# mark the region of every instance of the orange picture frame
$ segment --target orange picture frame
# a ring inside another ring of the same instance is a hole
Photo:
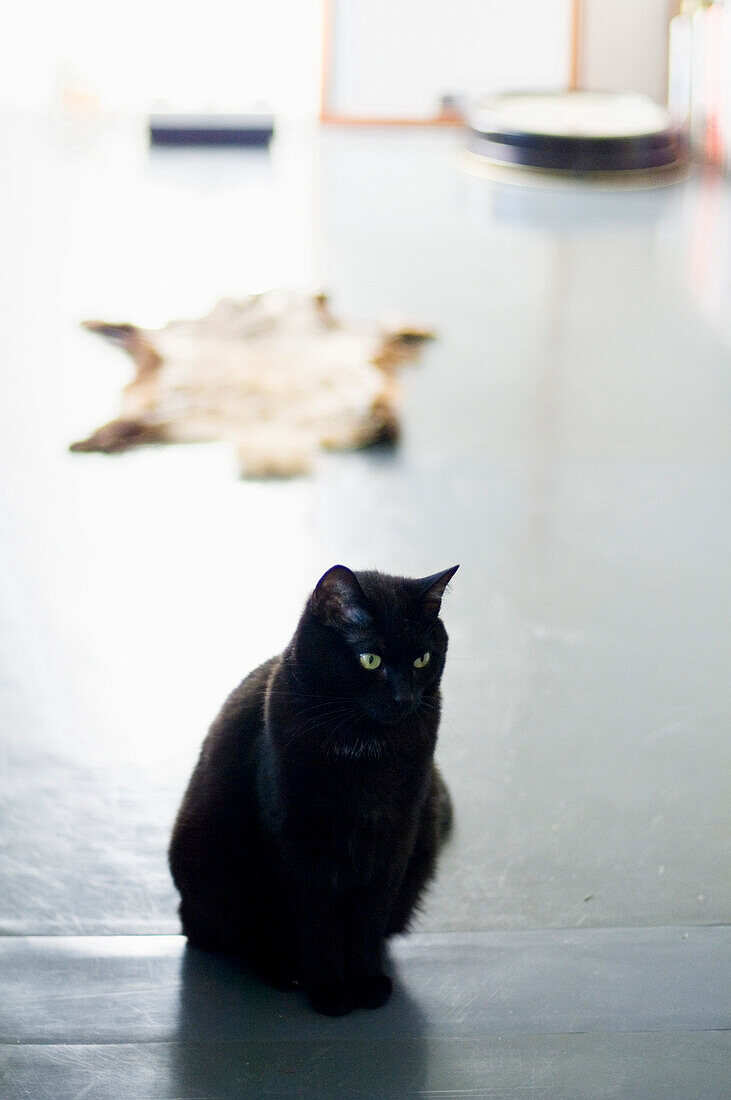
[[[336,0],[323,0],[323,32],[320,107],[319,117],[320,123],[346,126],[432,126],[457,126],[462,123],[457,111],[444,111],[440,114],[428,118],[398,117],[354,116],[341,113],[331,108],[331,85],[334,7]],[[568,90],[575,90],[579,87],[580,68],[581,23],[583,11],[583,0],[571,0],[570,37]]]

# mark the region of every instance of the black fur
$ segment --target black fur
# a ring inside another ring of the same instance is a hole
[[[181,895],[182,927],[192,945],[236,955],[278,988],[304,983],[316,1010],[336,1016],[357,1006],[376,1007],[388,1000],[392,985],[383,968],[384,939],[405,930],[435,866],[437,851],[451,820],[450,797],[433,761],[440,713],[439,685],[447,649],[447,633],[439,617],[441,595],[456,568],[419,581],[335,566],[322,577],[307,603],[290,646],[249,675],[231,694],[211,727],[178,814],[169,851],[171,872]],[[363,669],[358,655],[373,652],[383,659],[377,670]],[[431,658],[422,670],[412,663],[427,651]]]

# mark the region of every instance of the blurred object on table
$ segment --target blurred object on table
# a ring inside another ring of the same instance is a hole
[[[274,118],[271,113],[263,111],[249,114],[240,114],[160,112],[150,115],[149,134],[151,144],[168,146],[225,147],[268,147],[274,134]]]
[[[468,115],[469,133],[468,155],[473,165],[483,162],[504,168],[545,172],[585,178],[610,178],[615,172],[625,181],[639,174],[661,174],[683,166],[687,156],[687,143],[682,128],[674,125],[665,110],[644,95],[582,92],[505,95],[475,103]]]
[[[668,104],[673,120],[689,129],[692,154],[697,158],[728,170],[731,164],[731,9],[721,0],[683,0],[679,14],[673,19],[670,26]]]

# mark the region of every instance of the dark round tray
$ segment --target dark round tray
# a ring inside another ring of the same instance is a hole
[[[469,133],[468,148],[471,153],[493,163],[573,174],[663,169],[684,163],[688,156],[687,139],[682,129],[673,125],[667,113],[646,97],[622,94],[573,92],[540,94],[524,93],[502,96],[476,104],[468,114]]]

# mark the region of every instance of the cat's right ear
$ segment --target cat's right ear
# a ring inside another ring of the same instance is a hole
[[[435,616],[439,614],[442,598],[449,582],[460,566],[456,565],[447,570],[425,578],[421,581],[422,589],[421,597],[427,613]]]
[[[367,599],[354,573],[344,565],[335,565],[324,574],[318,582],[311,597],[310,604],[311,610],[318,620],[324,624],[339,629],[366,626],[370,621],[371,617],[367,609]]]

